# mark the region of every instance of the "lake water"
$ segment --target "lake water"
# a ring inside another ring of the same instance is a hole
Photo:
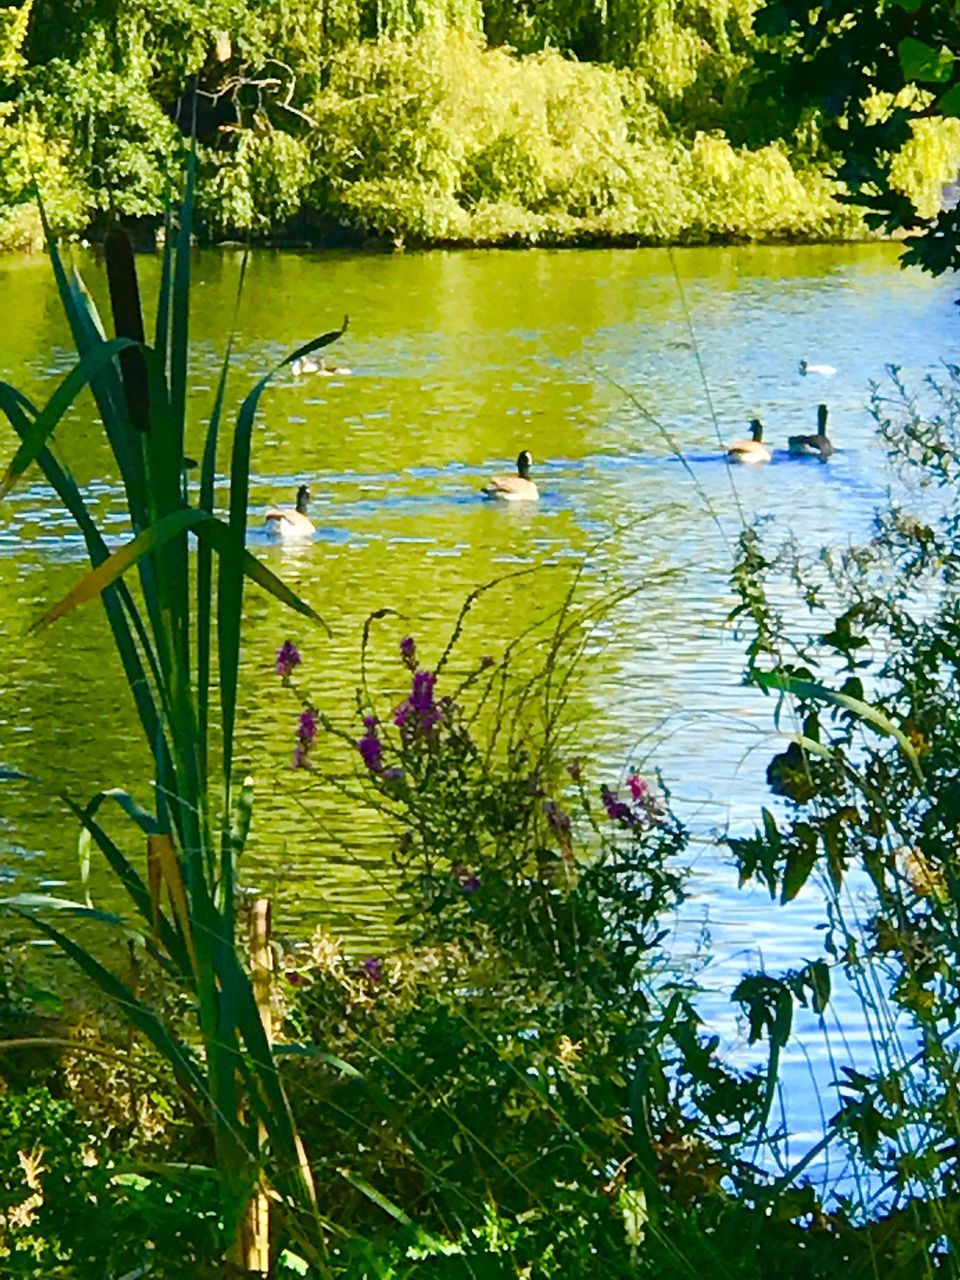
[[[889,480],[866,408],[869,386],[891,361],[916,378],[955,356],[958,321],[952,284],[898,271],[892,246],[433,253],[390,257],[258,252],[251,260],[239,317],[232,400],[288,349],[350,316],[350,330],[335,355],[352,377],[283,379],[265,397],[253,452],[251,546],[325,616],[335,632],[330,641],[252,589],[248,595],[242,696],[243,764],[257,779],[259,803],[244,879],[274,895],[279,930],[295,934],[323,921],[368,954],[390,935],[389,851],[374,817],[288,768],[298,710],[272,675],[273,654],[288,636],[303,648],[303,681],[320,707],[341,720],[351,712],[363,621],[371,611],[390,606],[406,619],[385,619],[375,632],[372,684],[397,682],[396,642],[410,630],[427,662],[438,652],[468,591],[524,565],[545,568],[486,595],[471,614],[462,641],[462,666],[494,653],[560,603],[578,563],[587,564],[579,597],[584,605],[641,587],[596,629],[577,692],[579,732],[599,781],[616,781],[629,762],[660,768],[695,836],[691,893],[679,930],[682,947],[709,930],[707,985],[725,993],[745,968],[786,966],[820,954],[823,901],[813,885],[786,909],[741,889],[717,835],[751,829],[768,798],[763,772],[774,747],[770,701],[740,685],[743,655],[728,626],[732,548],[741,524],[762,516],[810,548],[864,538]],[[54,775],[78,797],[120,784],[149,802],[149,776],[98,608],[90,607],[37,639],[24,636],[28,623],[76,579],[83,547],[34,472],[0,506],[0,762]],[[0,375],[42,398],[71,362],[69,340],[45,262],[0,260]],[[27,792],[7,791],[0,807],[0,873],[12,888],[77,893],[76,829]],[[234,304],[240,255],[197,254],[192,367],[196,456]],[[796,431],[812,431],[820,400],[828,402],[837,454],[826,467],[776,459],[764,469],[729,468],[720,457],[711,406],[726,438],[744,435],[748,418],[760,416],[774,448]],[[86,402],[58,430],[59,448],[116,538],[124,534],[121,498]],[[259,528],[267,506],[291,502],[302,480],[312,487],[316,540],[294,548],[271,545]],[[542,500],[534,506],[487,505],[477,495],[485,475],[511,469],[521,447],[531,449]],[[788,1068],[807,1080],[826,1061],[818,1033],[809,1033]],[[725,994],[707,1003],[712,1018],[733,1043],[738,1031]],[[83,253],[78,263],[96,297],[105,295],[102,269]],[[837,1011],[852,1045],[867,1034],[841,996]],[[837,366],[830,380],[798,374],[800,357]],[[156,281],[157,262],[142,260],[148,298]],[[0,454],[13,453],[13,434],[0,425]],[[816,1119],[809,1089],[799,1127]],[[687,459],[682,466],[651,413]]]

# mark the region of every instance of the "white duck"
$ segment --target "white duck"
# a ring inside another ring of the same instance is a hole
[[[292,361],[290,367],[294,378],[312,374],[327,377],[341,377],[351,375],[351,371],[347,366],[335,365],[328,366],[322,357],[318,360],[305,356]]]
[[[827,377],[831,377],[835,375],[837,371],[833,366],[827,364],[815,363],[810,363],[804,359],[799,360],[799,373],[803,376],[811,374]]]

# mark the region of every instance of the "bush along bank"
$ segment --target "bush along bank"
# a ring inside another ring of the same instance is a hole
[[[95,228],[115,212],[152,230],[162,223],[170,172],[180,172],[184,132],[196,132],[198,231],[205,239],[357,244],[371,238],[395,245],[667,244],[731,240],[836,239],[866,234],[859,212],[843,202],[814,118],[798,129],[766,104],[756,76],[752,5],[702,5],[593,32],[563,17],[560,3],[537,15],[495,4],[443,5],[444,14],[373,12],[331,2],[321,23],[315,6],[290,0],[286,19],[256,3],[230,10],[209,0],[159,18],[144,5],[125,6],[118,15],[96,0],[78,0],[52,23],[47,0],[25,0],[0,18],[0,248],[26,248],[43,243],[34,192],[38,187],[54,229],[71,234]],[[960,121],[925,120],[896,167],[896,181],[919,208],[931,209],[941,182],[955,174],[960,153]]]

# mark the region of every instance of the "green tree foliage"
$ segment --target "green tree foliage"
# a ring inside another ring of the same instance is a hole
[[[550,51],[517,59],[502,49],[485,49],[466,37],[445,33],[350,47],[332,61],[328,83],[309,107],[325,143],[311,203],[362,232],[413,241],[554,243],[617,240],[654,243],[731,236],[745,238],[831,234],[854,222],[834,201],[829,184],[817,173],[795,173],[785,150],[774,145],[759,151],[733,149],[722,135],[697,133],[688,145],[675,136],[641,76],[628,69],[576,63]]]
[[[838,155],[837,174],[860,204],[868,207],[873,225],[912,232],[906,259],[936,274],[960,265],[960,212],[921,198],[903,177],[910,164],[900,156],[904,148],[913,156],[924,153],[944,181],[957,176],[960,146],[953,118],[960,116],[960,27],[955,6],[939,0],[902,0],[882,5],[854,3],[831,4],[814,11],[802,0],[770,0],[757,14],[757,31],[769,40],[769,50],[759,59],[764,75],[763,91],[773,111],[784,121],[814,123],[826,146]],[[944,117],[951,127],[943,130]]]
[[[116,214],[158,224],[183,133],[195,131],[199,147],[198,206],[211,236],[385,237],[408,243],[632,243],[845,235],[863,230],[856,212],[838,206],[817,114],[800,108],[799,92],[757,95],[756,0],[358,0],[175,0],[163,6],[140,0],[25,0],[0,12],[0,245],[27,245],[37,238],[38,219],[30,194],[38,182],[56,227],[71,231]],[[922,120],[889,164],[889,182],[903,208],[929,216],[960,149],[960,130]],[[885,121],[902,110],[873,95],[871,110]]]

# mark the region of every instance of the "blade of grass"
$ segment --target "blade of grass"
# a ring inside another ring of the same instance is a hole
[[[81,605],[95,598],[141,559],[184,532],[211,519],[206,513],[191,508],[174,512],[146,529],[111,555],[103,563],[83,577],[65,596],[30,627],[31,632],[42,630]]]
[[[790,693],[799,698],[829,703],[849,712],[858,719],[871,725],[882,734],[895,739],[912,768],[919,783],[924,786],[925,780],[917,752],[909,738],[879,709],[860,699],[832,690],[817,682],[805,680],[774,671],[768,673],[756,672],[753,681],[762,688]]]
[[[139,612],[125,584],[120,581],[103,592],[102,599],[128,684],[134,699],[144,731],[150,741],[154,741],[160,720],[153,693],[142,664],[141,653],[146,660],[154,681],[153,690],[162,689],[156,657]],[[83,536],[92,565],[96,567],[108,558],[110,553],[85,504],[74,480],[57,461],[49,449],[43,448],[36,459],[46,478],[76,522]],[[25,396],[5,384],[0,384],[0,406],[19,436],[23,438],[37,412],[36,408]],[[132,624],[140,645],[139,651],[130,629]]]
[[[228,533],[226,544],[220,550],[217,602],[219,673],[222,722],[223,817],[220,844],[220,888],[229,931],[232,935],[233,884],[232,879],[233,857],[230,839],[231,795],[244,577],[258,575],[262,584],[274,592],[279,581],[245,551],[250,464],[253,428],[260,399],[275,372],[302,355],[329,345],[338,339],[346,329],[348,320],[345,316],[342,328],[325,334],[291,353],[255,385],[242,402],[235,426],[231,461]],[[303,609],[292,603],[293,593],[289,593],[291,607]]]
[[[188,1048],[174,1039],[158,1016],[149,1007],[136,997],[131,989],[90,953],[78,945],[66,934],[42,918],[27,910],[12,907],[16,914],[30,922],[53,941],[108,997],[118,1004],[124,1014],[141,1033],[145,1035],[171,1066],[179,1078],[196,1096],[206,1097],[206,1085],[201,1069]]]
[[[4,497],[36,458],[65,414],[72,406],[80,392],[120,353],[135,345],[129,338],[118,338],[102,344],[81,359],[62,381],[45,406],[31,423],[26,437],[22,442],[0,482],[0,498]]]
[[[260,560],[244,548],[239,564],[242,574],[272,595],[281,603],[323,628],[329,636],[333,634],[320,614],[304,601]],[[232,547],[229,526],[214,517],[198,525],[193,531],[201,543],[207,542],[223,557],[228,556]]]
[[[211,541],[200,538],[198,546],[197,579],[197,665],[198,741],[201,754],[201,771],[205,780],[208,776],[208,760],[207,755],[209,719],[210,673],[212,651],[213,563]],[[242,259],[234,306],[234,312],[205,441],[201,470],[199,506],[214,515],[214,494],[217,446],[229,371],[249,255],[245,252]]]

